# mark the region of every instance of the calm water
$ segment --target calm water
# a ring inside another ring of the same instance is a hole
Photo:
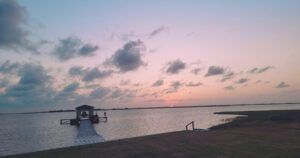
[[[101,123],[94,125],[96,130],[106,141],[139,136],[176,131],[184,130],[186,124],[194,120],[196,128],[207,128],[224,122],[224,119],[236,117],[233,115],[215,115],[214,112],[225,111],[265,110],[276,109],[274,110],[285,109],[300,109],[300,105],[273,105],[251,106],[226,107],[200,108],[189,108],[169,109],[135,110],[106,111],[109,118],[108,123]],[[42,150],[70,146],[75,145],[75,140],[78,130],[76,126],[64,125],[59,124],[60,119],[75,117],[75,112],[70,112],[68,113],[55,113],[33,114],[24,114],[0,115],[0,156],[12,154],[22,153]]]

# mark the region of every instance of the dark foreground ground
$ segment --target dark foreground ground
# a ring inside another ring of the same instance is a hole
[[[119,158],[170,158],[182,157],[221,158],[300,158],[300,110],[294,110],[292,111],[272,111],[250,112],[227,112],[222,114],[231,114],[248,115],[248,118],[239,118],[230,123],[214,127],[209,131],[186,131],[162,134],[157,135],[134,138],[89,145],[50,150],[13,156],[9,157],[36,158],[44,158],[48,157],[61,158],[82,158],[86,157],[91,158],[104,158],[108,157]]]

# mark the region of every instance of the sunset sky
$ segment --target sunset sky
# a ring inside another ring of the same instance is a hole
[[[131,0],[47,0],[0,0],[0,112],[29,111],[36,111],[48,109],[71,109],[82,104],[90,104],[99,108],[124,107],[175,106],[242,103],[295,102],[300,101],[300,0],[200,0],[153,0],[149,1]]]

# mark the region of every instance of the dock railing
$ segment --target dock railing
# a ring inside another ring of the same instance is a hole
[[[192,130],[195,130],[194,125],[194,121],[193,121],[189,123],[185,126],[187,131],[188,130],[190,129],[188,128],[191,124],[192,126]]]
[[[60,122],[61,125],[71,124],[71,119],[61,119]]]

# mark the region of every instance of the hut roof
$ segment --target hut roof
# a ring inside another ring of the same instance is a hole
[[[92,106],[86,105],[82,105],[77,107],[76,106],[76,110],[83,110],[90,109],[94,109],[94,107]]]

